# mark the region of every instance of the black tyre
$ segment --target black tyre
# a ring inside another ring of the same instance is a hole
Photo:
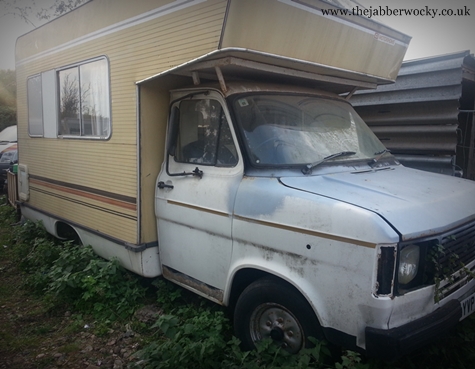
[[[237,302],[234,314],[234,325],[235,335],[241,340],[242,348],[246,350],[254,349],[257,342],[269,337],[277,344],[291,353],[296,353],[305,347],[311,347],[312,343],[308,340],[308,336],[323,340],[324,336],[317,318],[309,304],[299,292],[289,284],[270,277],[266,277],[256,281],[247,287],[240,296]]]

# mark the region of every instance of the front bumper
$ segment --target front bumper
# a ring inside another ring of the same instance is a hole
[[[368,356],[390,361],[407,354],[419,348],[428,344],[457,324],[462,315],[462,308],[459,300],[454,299],[425,317],[416,320],[399,327],[387,330],[367,327],[365,331],[366,341],[366,352]]]

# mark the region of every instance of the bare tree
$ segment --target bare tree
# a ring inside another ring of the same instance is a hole
[[[55,3],[49,7],[45,8],[41,8],[41,9],[37,14],[38,19],[45,19],[47,20],[61,15],[66,13],[87,2],[91,0],[55,0]]]
[[[78,82],[76,78],[74,78],[71,81],[67,74],[62,82],[61,89],[61,106],[60,110],[61,114],[61,119],[66,118],[73,117],[77,117],[79,113],[79,102],[80,104]]]
[[[15,123],[16,121],[16,101],[15,97],[16,93],[16,85],[15,72],[10,70],[0,70],[0,131],[6,127]]]
[[[21,19],[34,27],[36,27],[34,20],[48,20],[69,12],[82,4],[91,0],[56,0],[50,5],[45,6],[45,2],[41,0],[0,0],[0,18],[7,16],[13,16]]]
[[[0,19],[4,17],[13,16],[11,17],[19,18],[26,22],[34,27],[36,27],[32,20],[32,14],[34,11],[36,5],[35,0],[33,0],[26,5],[25,1],[17,0],[0,0]]]

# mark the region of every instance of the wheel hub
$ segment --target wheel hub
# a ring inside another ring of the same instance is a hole
[[[250,332],[252,340],[256,342],[266,338],[271,338],[277,344],[286,350],[291,353],[297,353],[305,344],[304,334],[299,322],[291,312],[283,306],[273,303],[267,303],[259,306],[252,314],[250,322]]]
[[[275,327],[271,330],[270,335],[270,337],[275,341],[282,341],[284,338],[284,332],[281,328],[277,327]]]

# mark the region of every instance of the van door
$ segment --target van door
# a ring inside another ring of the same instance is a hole
[[[243,162],[236,143],[236,137],[223,99],[218,92],[210,92],[184,99],[174,104],[178,129],[172,143],[174,147],[172,155],[168,155],[168,165],[164,164],[157,182],[156,199],[156,210],[160,255],[164,276],[178,283],[199,291],[216,300],[221,300],[231,258],[232,246],[232,228],[234,201],[238,187],[243,175]],[[211,290],[217,291],[217,296]]]

